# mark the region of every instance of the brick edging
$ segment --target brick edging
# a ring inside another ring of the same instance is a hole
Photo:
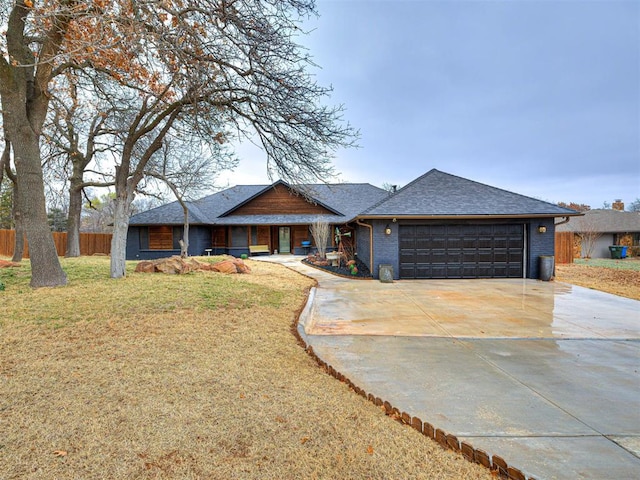
[[[317,364],[327,373],[346,385],[357,394],[373,403],[379,407],[383,407],[386,415],[403,424],[410,426],[427,437],[437,442],[443,447],[462,454],[466,460],[483,466],[496,473],[500,478],[510,480],[535,480],[535,477],[528,477],[519,469],[508,465],[504,459],[497,455],[490,456],[485,450],[475,448],[470,444],[464,441],[459,441],[457,437],[433,426],[433,425],[398,409],[386,401],[367,392],[356,385],[349,379],[324,361],[314,352],[313,347],[307,344],[298,331],[298,324],[300,315],[303,309],[299,309],[295,318],[291,330],[298,343]]]

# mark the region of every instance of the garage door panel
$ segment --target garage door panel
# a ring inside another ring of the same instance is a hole
[[[478,238],[476,244],[478,249],[491,249],[493,246],[493,238],[484,236]]]
[[[477,252],[476,258],[478,263],[489,263],[493,262],[493,251],[489,250],[481,250]]]
[[[461,237],[451,237],[451,236],[447,238],[447,249],[449,250],[462,249],[463,247],[463,238]]]
[[[449,264],[457,264],[462,265],[463,261],[463,255],[461,250],[451,251],[449,250],[446,256],[446,263]]]
[[[493,256],[493,262],[496,263],[508,263],[509,259],[509,256],[507,251],[494,251]]]
[[[400,226],[400,278],[483,278],[522,277],[524,257],[524,226],[520,224],[448,224],[444,225],[426,225]]]

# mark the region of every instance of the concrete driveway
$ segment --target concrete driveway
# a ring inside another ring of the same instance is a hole
[[[527,475],[539,479],[640,479],[640,302],[566,284],[528,280],[496,280],[396,281],[392,284],[344,279],[302,265],[297,257],[268,257],[319,280],[301,320],[301,332],[318,356],[364,390],[492,455],[498,455]]]

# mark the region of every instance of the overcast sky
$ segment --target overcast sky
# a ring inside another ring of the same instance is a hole
[[[360,148],[340,151],[334,163],[342,181],[405,185],[432,168],[554,203],[560,201],[584,203],[596,209],[619,198],[627,205],[640,196],[640,1],[519,0],[499,1],[392,1],[320,0],[317,5],[320,17],[307,22],[313,32],[304,40],[321,69],[314,71],[320,84],[334,86],[330,104],[345,104],[345,118],[361,132]],[[240,148],[241,164],[236,171],[220,179],[231,184],[269,183],[263,153]]]

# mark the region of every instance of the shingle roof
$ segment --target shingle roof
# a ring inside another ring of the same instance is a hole
[[[361,217],[418,216],[455,217],[460,216],[557,216],[577,215],[578,212],[546,202],[490,186],[433,169],[364,212]]]
[[[462,217],[487,216],[542,216],[555,217],[579,215],[576,211],[560,207],[556,205],[462,178],[433,169],[393,194],[366,183],[320,184],[297,186],[293,188],[314,202],[324,206],[335,213],[321,216],[329,223],[347,223],[358,218],[389,217]],[[318,215],[301,214],[293,215],[280,214],[258,215],[225,215],[240,205],[255,197],[276,184],[283,184],[290,188],[286,183],[279,181],[271,185],[239,185],[188,203],[190,224],[232,225],[245,225],[276,224],[285,225],[308,224],[317,219]],[[130,225],[181,225],[183,221],[183,211],[178,201],[132,216]]]
[[[572,218],[568,223],[556,226],[556,231],[580,232],[587,231],[601,233],[640,233],[640,212],[631,212],[603,209],[596,209],[585,212],[584,217],[576,218]]]
[[[267,189],[271,185],[239,185],[188,203],[190,224],[244,225],[251,224],[309,224],[317,219],[319,215],[280,215],[222,216],[226,213]],[[327,207],[337,214],[321,216],[331,223],[346,223],[356,218],[359,213],[388,195],[386,191],[369,184],[361,184],[346,183],[344,184],[322,184],[304,185],[294,188],[309,199]],[[179,225],[183,224],[183,210],[178,201],[131,216],[130,225],[148,225],[152,224]]]

